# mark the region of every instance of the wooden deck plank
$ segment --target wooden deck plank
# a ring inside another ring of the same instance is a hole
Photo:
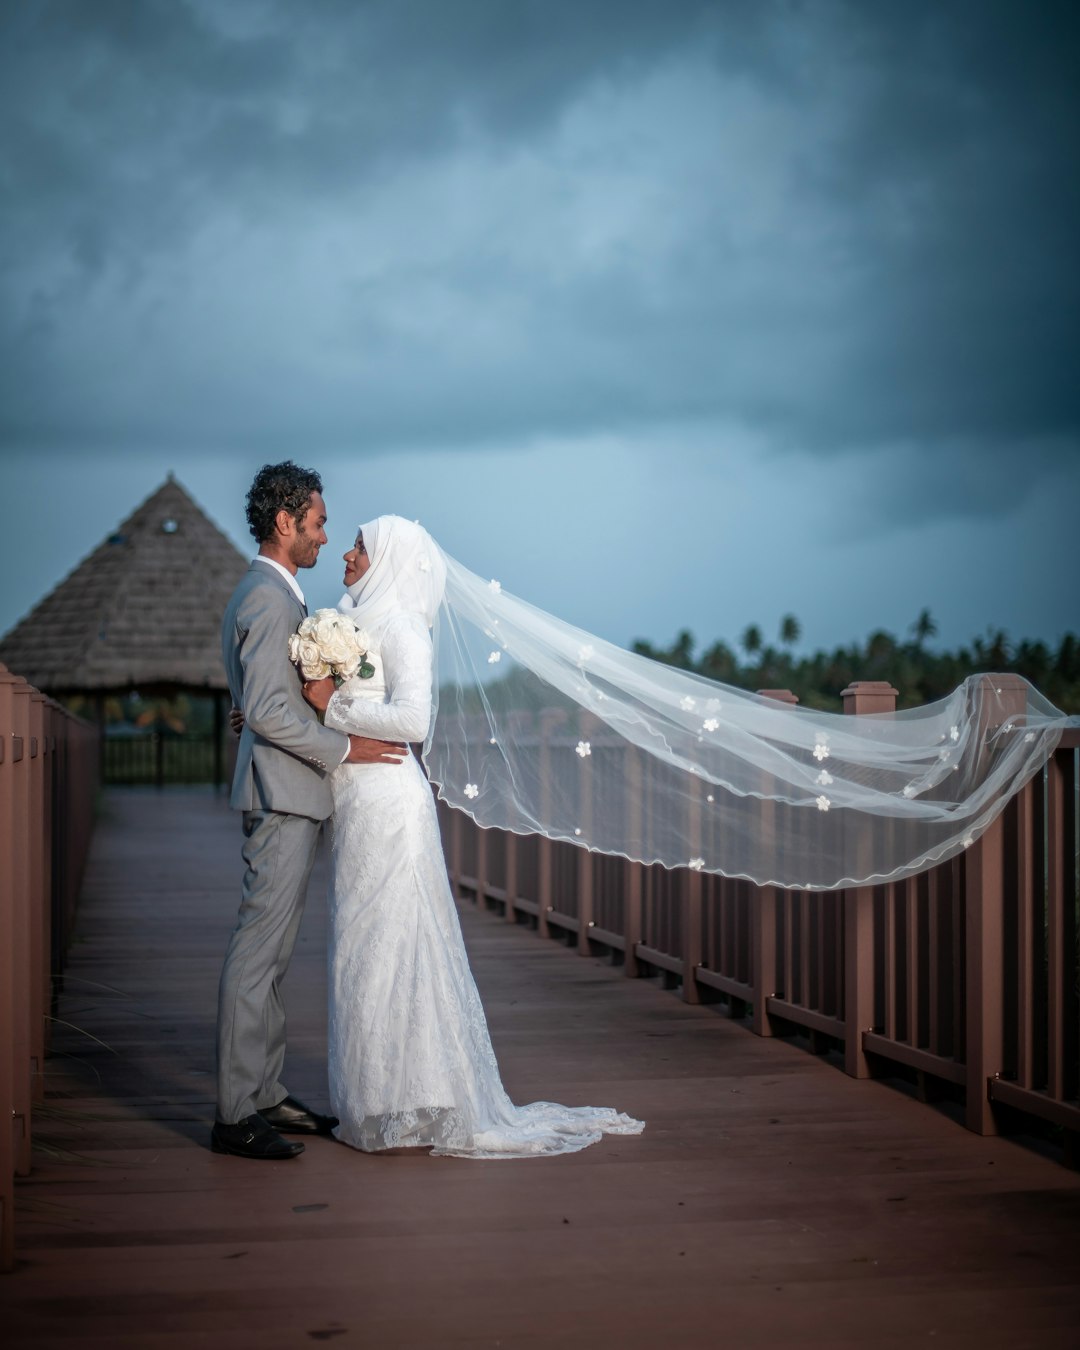
[[[213,1020],[218,969],[235,912],[239,873],[239,824],[218,800],[198,792],[110,793],[89,869],[54,1049],[33,1175],[19,1186],[18,1269],[0,1280],[0,1340],[15,1347],[289,1347],[320,1343],[369,1347],[649,1347],[690,1339],[731,1347],[977,1346],[1073,1350],[1080,1344],[1080,1177],[1008,1140],[984,1139],[882,1084],[853,1080],[793,1045],[757,1038],[720,1016],[466,908],[462,919],[510,1095],[619,1106],[649,1121],[643,1137],[607,1139],[585,1153],[558,1159],[479,1163],[407,1153],[369,1157],[320,1139],[295,1163],[261,1164],[211,1155]],[[324,911],[317,877],[288,983],[291,1089],[325,1103]]]

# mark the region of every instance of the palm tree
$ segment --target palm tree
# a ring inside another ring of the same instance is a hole
[[[674,643],[666,655],[666,659],[669,663],[682,669],[689,670],[693,668],[693,651],[695,640],[692,633],[685,629],[679,632]]]
[[[710,678],[728,683],[736,683],[738,676],[738,665],[735,655],[723,640],[719,640],[704,652],[696,667],[698,672]]]
[[[750,658],[760,652],[763,644],[762,632],[759,626],[751,623],[745,630],[740,640],[741,645]]]
[[[938,628],[929,610],[924,608],[911,626],[911,630],[914,636],[916,645],[920,650],[928,639],[937,635]]]
[[[995,630],[990,633],[990,645],[988,653],[989,660],[995,670],[1003,670],[1008,668],[1012,659],[1011,645],[1004,630]]]
[[[779,639],[782,644],[790,648],[797,644],[802,634],[801,626],[795,615],[787,614],[780,620]]]

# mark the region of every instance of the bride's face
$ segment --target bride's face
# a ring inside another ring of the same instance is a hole
[[[348,586],[356,582],[366,573],[370,566],[370,559],[366,551],[363,540],[362,532],[358,532],[354,546],[343,555],[345,563],[344,584]]]

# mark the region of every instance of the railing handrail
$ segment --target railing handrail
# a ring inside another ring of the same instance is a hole
[[[1063,1128],[1068,1151],[1079,1137],[1077,1007],[1080,960],[1077,953],[1077,759],[1080,731],[1064,732],[1045,769],[1012,799],[985,833],[959,857],[903,881],[836,892],[782,890],[720,876],[615,859],[536,835],[532,841],[476,827],[470,818],[441,804],[450,870],[459,892],[487,906],[501,906],[506,918],[534,920],[540,934],[563,933],[583,955],[607,949],[623,962],[627,976],[648,968],[680,986],[687,1002],[718,997],[751,1011],[753,1031],[764,1036],[797,1026],[818,1042],[840,1044],[847,1073],[864,1078],[888,1063],[963,1092],[967,1127],[982,1134],[997,1132],[1003,1105]],[[894,710],[897,691],[877,682],[856,682],[843,692],[846,713]],[[787,691],[767,691],[789,702]],[[1046,873],[1045,895],[1036,883]]]
[[[13,1177],[29,1173],[33,1102],[43,1097],[43,1071],[51,1013],[91,835],[98,762],[96,728],[75,716],[0,665],[0,1127],[0,1270],[10,1269],[14,1260]]]

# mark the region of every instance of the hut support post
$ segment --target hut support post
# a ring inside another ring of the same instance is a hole
[[[225,783],[224,766],[225,700],[225,693],[219,690],[214,692],[213,705],[213,735],[214,739],[213,758],[213,780],[215,789],[221,788]]]

